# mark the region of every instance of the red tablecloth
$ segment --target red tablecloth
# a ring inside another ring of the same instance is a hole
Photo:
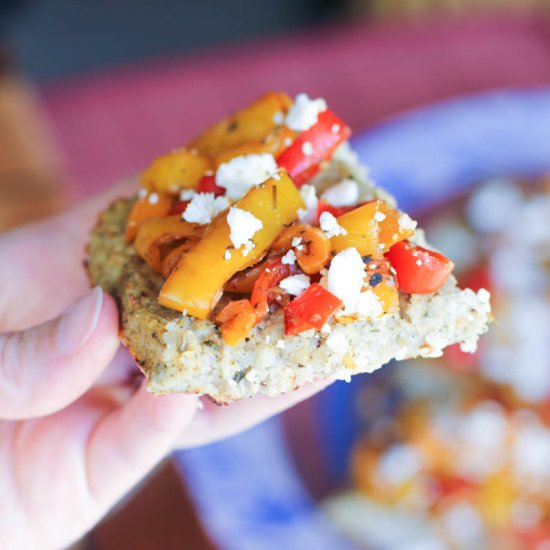
[[[44,105],[65,158],[68,180],[77,195],[88,194],[144,167],[155,155],[182,144],[202,128],[228,111],[237,108],[267,89],[281,89],[293,94],[302,91],[326,98],[333,109],[359,131],[393,113],[445,97],[498,87],[550,84],[550,32],[547,22],[531,18],[517,19],[434,21],[415,25],[373,26],[362,24],[325,28],[223,48],[191,56],[178,57],[56,83],[43,89]]]

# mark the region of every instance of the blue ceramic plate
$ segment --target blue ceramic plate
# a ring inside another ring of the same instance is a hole
[[[401,207],[410,212],[446,201],[461,193],[481,179],[498,174],[533,176],[550,170],[550,89],[526,91],[500,91],[449,101],[403,115],[354,138],[353,143],[360,156],[370,167],[373,178],[397,197]],[[222,549],[241,550],[347,549],[351,547],[319,513],[308,483],[299,472],[300,445],[290,446],[283,418],[279,417],[235,438],[203,448],[177,453],[176,460],[210,536]],[[303,433],[315,432],[306,446],[312,471],[316,469],[333,485],[345,482],[348,454],[359,429],[354,409],[354,396],[359,386],[369,380],[367,375],[355,377],[352,383],[338,383],[307,403]],[[317,463],[311,463],[311,456],[318,457]]]

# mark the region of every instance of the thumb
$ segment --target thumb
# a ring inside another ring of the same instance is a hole
[[[97,287],[70,307],[58,318],[28,330],[0,336],[0,419],[18,419],[46,415],[61,409],[76,399],[86,391],[112,359],[118,347],[118,315],[116,306],[112,298]]]

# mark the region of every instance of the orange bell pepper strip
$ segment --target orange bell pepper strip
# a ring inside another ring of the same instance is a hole
[[[296,219],[298,210],[305,206],[296,187],[285,171],[281,170],[262,184],[252,189],[236,203],[236,207],[249,212],[262,222],[263,227],[255,233],[252,239],[256,246],[245,256],[242,249],[233,249],[230,237],[230,228],[227,222],[227,212],[213,221],[204,237],[186,254],[162,287],[158,301],[163,306],[187,313],[200,319],[208,318],[219,297],[226,282],[236,273],[256,263],[264,254],[283,227]],[[225,258],[226,251],[230,251],[230,257]]]
[[[214,158],[224,152],[235,148],[247,143],[262,141],[278,124],[278,115],[284,118],[293,102],[287,94],[280,92],[268,92],[245,108],[212,126],[189,143],[189,147],[195,148],[202,154]]]
[[[346,231],[346,235],[340,235],[330,238],[333,252],[338,252],[354,246],[362,256],[369,255],[376,257],[385,252],[394,244],[411,236],[414,230],[401,226],[399,222],[400,212],[381,200],[373,200],[337,218],[338,224]]]
[[[171,207],[171,200],[169,196],[163,193],[153,193],[145,197],[138,198],[132,207],[126,223],[125,234],[125,240],[128,244],[133,241],[137,233],[141,223],[152,218],[164,216],[168,213]]]
[[[404,240],[396,244],[388,251],[386,255],[395,271],[399,290],[412,294],[430,294],[438,291],[443,285],[453,270],[455,264],[442,254],[424,248]]]
[[[300,133],[294,142],[277,157],[277,163],[281,168],[285,168],[297,186],[301,186],[309,180],[319,171],[321,162],[330,159],[336,148],[350,136],[351,130],[342,120],[329,110],[319,113],[317,122],[310,128]]]
[[[159,273],[162,272],[163,266],[162,262],[164,253],[167,247],[175,242],[189,239],[194,240],[198,240],[205,230],[205,226],[189,223],[182,220],[180,215],[176,215],[159,218],[154,218],[144,221],[141,225],[137,234],[134,245],[139,256],[146,261],[151,268]]]
[[[284,308],[285,328],[285,335],[295,335],[310,329],[320,330],[329,318],[343,305],[339,299],[318,283],[313,283],[299,296],[293,300]]]
[[[215,319],[220,326],[222,336],[226,344],[233,346],[245,339],[255,325],[256,318],[254,310],[251,304],[247,299],[229,302],[217,315]]]
[[[288,251],[292,246],[293,239],[299,240],[299,244],[295,247],[296,261],[303,272],[310,275],[317,273],[327,265],[331,257],[331,242],[319,228],[304,224],[293,224],[282,231],[275,241],[272,246],[272,251]]]
[[[187,149],[178,149],[156,158],[152,163],[142,174],[141,179],[141,183],[144,188],[153,191],[162,191],[167,193],[176,194],[182,189],[193,189],[197,188],[199,182],[206,173],[213,168],[213,163],[208,157],[198,154],[197,150]]]

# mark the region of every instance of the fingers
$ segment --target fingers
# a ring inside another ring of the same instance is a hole
[[[130,196],[137,187],[135,182],[125,182],[54,218],[19,228],[0,236],[0,257],[2,261],[0,272],[0,331],[17,330],[30,327],[60,314],[66,306],[83,294],[90,287],[83,265],[85,254],[85,246],[88,241],[90,232],[96,221],[99,213],[115,198]]]
[[[82,395],[93,383],[115,354],[119,345],[118,334],[118,313],[114,300],[100,289],[96,288],[74,304],[56,319],[23,332],[0,335],[0,419],[20,419],[45,415],[61,409]]]
[[[140,389],[125,406],[119,408],[104,418],[94,431],[89,441],[86,456],[88,475],[88,484],[100,510],[117,500],[148,473],[173,447],[178,436],[192,420],[197,410],[198,397],[186,395],[153,396],[147,392],[145,382]]]
[[[181,435],[177,443],[177,448],[187,448],[202,445],[226,438],[246,430],[314,395],[331,384],[332,380],[323,379],[303,386],[296,390],[276,397],[269,397],[260,395],[233,403],[226,407],[221,407],[205,400],[203,410],[200,410],[193,422]]]

